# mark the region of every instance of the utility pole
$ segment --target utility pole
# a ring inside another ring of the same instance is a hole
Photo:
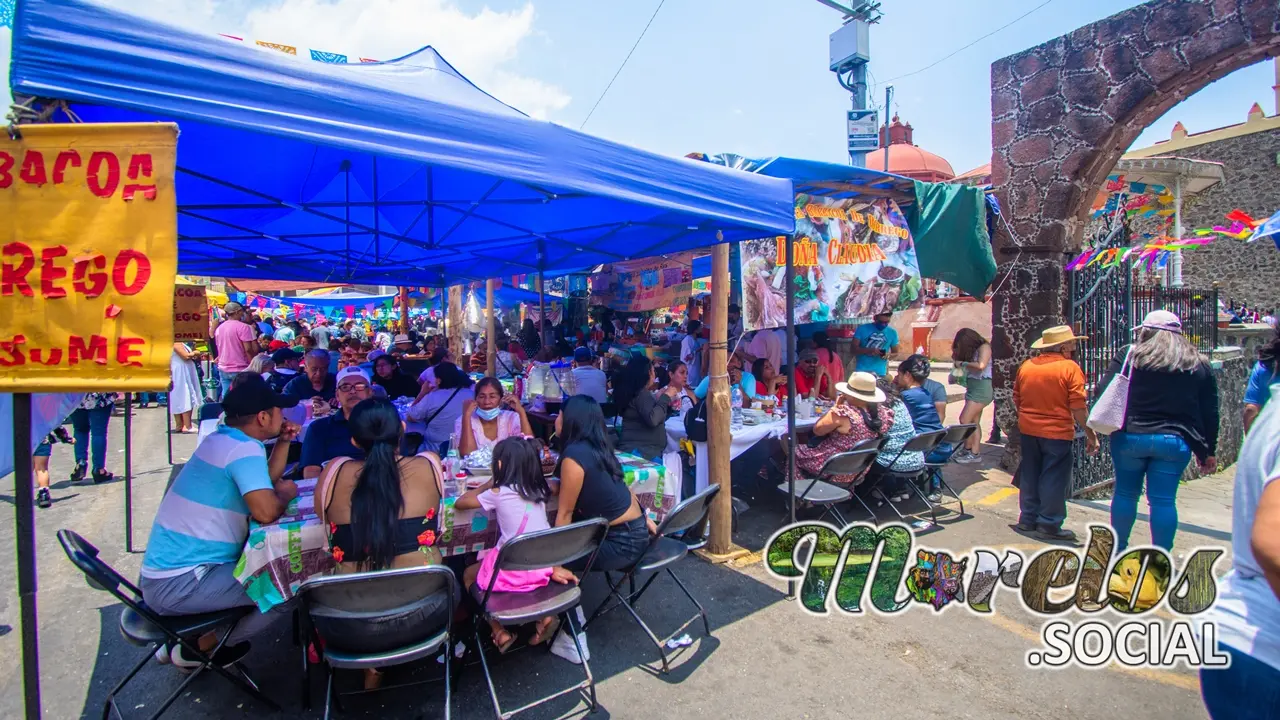
[[[852,108],[846,115],[848,143],[851,165],[864,167],[866,153],[877,148],[879,139],[879,124],[876,110],[867,108],[868,96],[867,67],[869,60],[869,26],[881,20],[880,2],[856,2],[846,5],[834,0],[816,0],[822,4],[841,12],[845,21],[840,29],[830,35],[830,70],[836,74],[838,82],[852,95]]]

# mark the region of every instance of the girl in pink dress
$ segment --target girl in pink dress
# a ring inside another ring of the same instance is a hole
[[[482,593],[490,589],[494,592],[531,592],[545,586],[551,581],[567,584],[579,580],[572,572],[560,567],[524,571],[502,570],[495,575],[495,564],[501,548],[512,539],[522,534],[550,528],[545,502],[556,492],[547,482],[542,470],[539,448],[535,441],[520,437],[510,437],[497,442],[493,451],[493,480],[482,487],[469,491],[454,502],[458,510],[479,509],[495,513],[500,536],[497,548],[488,551],[480,563],[469,566],[463,575],[466,587],[476,586]],[[504,654],[514,644],[516,637],[495,620],[489,618],[494,646]],[[555,615],[537,620],[537,632],[530,644],[541,644],[554,636],[559,624]]]

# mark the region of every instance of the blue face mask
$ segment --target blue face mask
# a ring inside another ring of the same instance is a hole
[[[485,421],[495,421],[502,411],[501,406],[499,406],[488,410],[477,408],[475,411],[476,415]]]

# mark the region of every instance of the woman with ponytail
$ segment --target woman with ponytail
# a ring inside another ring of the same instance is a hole
[[[437,514],[444,486],[438,458],[430,452],[408,457],[398,454],[404,427],[394,406],[384,398],[369,398],[354,406],[349,419],[353,445],[364,451],[364,460],[337,457],[324,468],[316,487],[316,511],[329,532],[331,551],[341,573],[414,567],[442,562],[437,548],[438,528]],[[404,621],[388,627],[385,639],[375,633],[365,638],[369,653],[404,645],[403,628],[412,625]],[[365,688],[377,687],[380,681],[377,671],[366,671]],[[442,602],[440,607],[424,609],[425,614],[439,614],[442,627],[447,606]],[[434,623],[411,623],[417,627],[431,627]]]

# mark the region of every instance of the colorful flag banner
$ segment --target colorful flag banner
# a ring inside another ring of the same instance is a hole
[[[258,40],[259,41],[255,41],[258,46],[279,51],[291,55],[297,55],[297,48],[294,46],[285,45]]]
[[[335,64],[344,64],[348,63],[348,57],[344,54],[320,51],[312,49],[310,52],[311,59],[319,62]]]

